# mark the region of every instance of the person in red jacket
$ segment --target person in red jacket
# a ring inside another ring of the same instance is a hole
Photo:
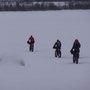
[[[34,45],[35,41],[33,36],[31,35],[27,42],[30,46],[29,49],[29,51],[32,51],[33,53],[34,49]]]

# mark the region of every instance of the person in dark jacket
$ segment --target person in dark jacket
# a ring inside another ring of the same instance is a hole
[[[34,45],[35,41],[33,36],[31,35],[27,42],[30,46],[29,49],[29,50],[33,52],[34,50]]]
[[[71,54],[76,55],[74,54],[79,53],[80,53],[80,49],[81,45],[79,41],[77,40],[79,39],[75,39],[75,41],[74,41],[72,49],[70,50]],[[78,54],[78,58],[79,58],[79,54]]]
[[[55,49],[61,49],[61,44],[60,40],[57,40],[57,43],[56,41],[53,47]]]
[[[53,47],[53,49],[57,49],[55,51],[55,57],[57,57],[57,55],[60,59],[61,55],[61,44],[60,40],[57,40],[57,43],[56,41]]]

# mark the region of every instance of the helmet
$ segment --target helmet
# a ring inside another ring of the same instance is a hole
[[[75,43],[78,43],[79,42],[78,39],[75,39]]]
[[[57,41],[58,42],[59,42],[58,38]]]

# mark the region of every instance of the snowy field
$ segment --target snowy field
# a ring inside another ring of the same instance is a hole
[[[34,12],[0,12],[0,90],[90,90],[90,10],[75,10],[71,11],[69,10],[65,11],[63,10],[61,11],[50,11],[40,12],[42,11]],[[74,41],[76,38],[80,40],[81,45],[80,54],[79,64],[73,64],[72,61],[72,55],[70,54],[70,50]],[[52,47],[57,39],[59,39],[62,43],[62,50],[61,48],[62,54],[62,58],[55,58],[54,55],[54,51]],[[28,38],[31,34],[34,36],[35,40],[35,50],[33,53],[29,52],[29,47],[27,43]]]

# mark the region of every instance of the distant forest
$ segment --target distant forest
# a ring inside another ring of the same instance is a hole
[[[63,9],[67,10],[70,9],[68,10],[73,9],[90,9],[90,0],[0,0],[0,11],[38,11],[43,10],[41,11],[50,10],[65,10]]]

